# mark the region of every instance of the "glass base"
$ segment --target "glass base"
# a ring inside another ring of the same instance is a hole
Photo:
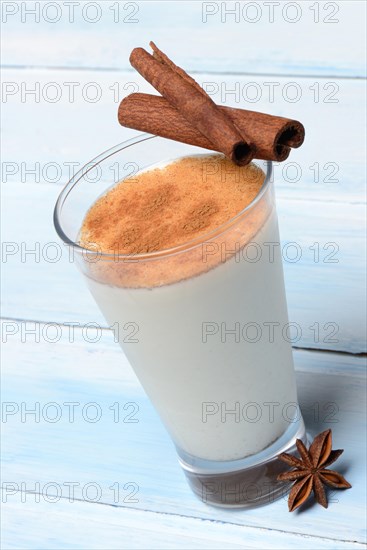
[[[277,459],[278,455],[284,452],[292,454],[296,451],[296,439],[301,439],[306,445],[307,437],[302,417],[297,423],[292,423],[282,436],[263,451],[240,460],[228,461],[209,461],[193,457],[178,448],[179,462],[184,471],[191,489],[202,502],[214,506],[230,508],[250,508],[271,503],[287,494],[291,485],[277,481],[277,475],[290,469],[287,465]]]

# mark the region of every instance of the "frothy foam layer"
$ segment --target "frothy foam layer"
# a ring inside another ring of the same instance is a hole
[[[231,222],[224,233],[216,230],[230,221],[255,199],[265,179],[265,173],[253,163],[240,168],[220,154],[182,157],[165,165],[154,166],[120,182],[94,203],[85,217],[80,234],[80,243],[83,247],[114,255],[114,262],[101,255],[100,261],[88,267],[89,276],[103,282],[117,286],[130,287],[152,287],[167,284],[200,274],[226,260],[254,237],[269,215],[268,201],[261,201],[247,213],[243,220]],[[162,251],[196,240],[202,243],[188,250],[165,257],[142,259],[139,255]],[[117,255],[128,255],[121,262]],[[223,246],[225,251],[223,260]]]
[[[256,196],[264,180],[264,172],[253,163],[240,168],[220,155],[201,155],[179,159],[163,167],[157,167],[128,178],[121,182],[95,203],[86,215],[81,232],[81,241],[88,249],[88,243],[95,245],[103,252],[123,254],[140,254],[163,250],[188,242],[214,230],[243,210]]]

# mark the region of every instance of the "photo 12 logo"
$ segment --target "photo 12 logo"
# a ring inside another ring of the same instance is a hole
[[[95,104],[106,98],[108,102],[112,101],[117,104],[121,101],[122,97],[139,91],[139,86],[137,82],[129,81],[123,83],[116,81],[110,83],[93,81],[86,81],[80,82],[75,80],[59,82],[55,81],[19,81],[11,80],[7,81],[3,80],[1,84],[1,104],[9,103],[54,104],[64,102],[71,104],[82,101],[89,104]]]
[[[248,103],[253,104],[261,101],[265,101],[270,104],[281,101],[288,103],[298,103],[303,99],[310,100],[314,103],[334,104],[339,102],[340,85],[334,81],[317,81],[305,84],[294,81],[286,81],[283,77],[281,80],[251,81],[247,82],[242,80],[240,81],[204,81],[201,86],[213,100],[224,104],[229,102],[237,104],[241,104]]]
[[[110,326],[105,326],[93,321],[83,323],[76,321],[66,321],[62,323],[51,322],[47,323],[43,323],[32,321],[26,321],[4,320],[1,325],[1,341],[5,344],[13,339],[15,339],[23,344],[28,343],[38,343],[42,342],[51,344],[55,344],[63,339],[72,344],[81,339],[90,344],[100,342],[106,330],[113,335],[114,343],[135,344],[139,343],[139,336],[140,326],[134,321],[127,321],[122,323],[116,322]]]
[[[335,264],[339,263],[339,259],[338,254],[340,250],[337,242],[325,242],[327,243],[314,242],[309,247],[294,241],[282,243],[278,241],[260,243],[252,241],[244,245],[240,242],[228,243],[224,241],[219,243],[210,241],[202,243],[202,259],[203,263],[210,262],[213,257],[222,263],[226,262],[229,259],[233,259],[235,263],[246,262],[250,264],[255,264],[261,261],[270,264],[279,263],[280,259],[285,263],[295,264],[299,262],[303,259],[312,263]]]
[[[55,503],[63,499],[71,503],[80,500],[87,502],[99,502],[103,499],[105,503],[112,500],[113,504],[135,504],[139,502],[138,494],[140,489],[139,485],[135,482],[131,481],[125,483],[115,482],[111,485],[105,487],[97,482],[91,481],[87,482],[69,481],[25,482],[3,481],[1,486],[2,492],[2,503],[12,502],[16,499],[22,503],[30,502],[41,503],[39,502]]]
[[[67,23],[71,24],[83,22],[89,25],[95,25],[101,22],[106,21],[116,23],[134,24],[139,23],[139,14],[140,8],[138,2],[126,2],[120,1],[110,2],[102,0],[98,2],[92,1],[48,1],[1,1],[1,20],[3,24],[19,21],[24,24],[31,23],[46,23],[54,25],[58,23]]]
[[[338,2],[318,2],[304,1],[300,2],[258,1],[223,1],[221,2],[203,2],[201,15],[203,23],[209,23],[213,21],[222,23],[253,24],[261,22],[272,23],[282,21],[289,24],[295,24],[305,19],[314,23],[319,23],[332,24],[339,23],[339,18],[340,6]]]
[[[336,337],[339,332],[339,325],[335,322],[330,321],[325,323],[320,324],[317,320],[311,325],[307,327],[302,327],[301,324],[294,322],[289,322],[282,324],[278,321],[263,321],[262,323],[254,321],[249,321],[242,323],[238,321],[231,323],[226,322],[202,321],[202,343],[206,344],[216,340],[223,344],[242,343],[256,344],[260,342],[263,344],[273,344],[282,340],[288,343],[295,344],[304,338],[315,343],[334,344],[340,342]]]
[[[106,419],[110,420],[114,423],[135,424],[140,422],[138,416],[139,406],[136,402],[129,402],[123,403],[115,402],[111,404],[92,402],[81,403],[77,401],[62,402],[51,402],[42,403],[37,401],[32,403],[26,402],[3,401],[1,408],[1,421],[3,424],[16,422],[25,423],[34,423],[38,424],[42,422],[50,424],[55,424],[61,422],[66,422],[70,424],[77,422],[85,422],[89,424],[94,424]]]
[[[303,403],[300,405],[296,402],[291,402],[281,403],[277,401],[261,402],[245,402],[233,401],[229,402],[208,401],[202,403],[201,420],[204,424],[209,424],[214,425],[227,423],[232,424],[244,423],[255,424],[263,421],[269,424],[273,424],[280,421],[284,421],[290,424],[294,424],[298,422],[302,416],[307,417],[307,421],[313,424],[338,423],[339,405],[335,402],[328,401],[324,402],[316,401],[312,403]]]
[[[106,179],[109,181],[117,183],[123,179],[130,178],[133,182],[133,178],[139,170],[139,165],[135,162],[120,162],[116,161],[107,166],[102,170],[101,165],[93,162],[83,165],[79,162],[71,161],[65,161],[61,163],[55,161],[51,161],[44,163],[37,161],[30,163],[25,162],[3,161],[1,164],[1,178],[3,183],[13,182],[30,183],[60,183],[64,184],[76,175],[79,170],[83,170],[80,174],[87,183],[97,183]]]

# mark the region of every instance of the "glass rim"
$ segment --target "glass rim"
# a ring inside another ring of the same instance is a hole
[[[143,133],[106,150],[85,164],[68,182],[64,187],[58,197],[54,208],[53,219],[55,229],[58,235],[64,243],[72,247],[78,252],[87,255],[95,255],[98,253],[99,258],[112,259],[116,261],[117,258],[127,261],[135,261],[153,259],[171,255],[186,251],[211,240],[220,235],[225,233],[230,228],[259,202],[265,193],[270,184],[273,171],[273,162],[268,160],[263,161],[266,165],[266,169],[264,181],[257,195],[247,206],[234,216],[224,223],[209,232],[184,243],[168,248],[147,253],[137,254],[125,254],[107,253],[86,248],[69,238],[62,227],[61,219],[63,207],[70,193],[83,177],[93,168],[111,156],[139,143],[159,137],[159,136]]]

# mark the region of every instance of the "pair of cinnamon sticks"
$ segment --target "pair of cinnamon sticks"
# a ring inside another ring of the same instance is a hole
[[[305,133],[303,125],[298,121],[257,112],[216,105],[196,81],[174,63],[150,41],[153,56],[142,48],[134,48],[129,59],[131,64],[163,97],[140,93],[133,93],[121,101],[118,112],[118,119],[121,125],[161,136],[170,139],[221,152],[238,165],[245,165],[255,158],[267,160],[284,161],[288,156],[291,149],[302,145]]]

